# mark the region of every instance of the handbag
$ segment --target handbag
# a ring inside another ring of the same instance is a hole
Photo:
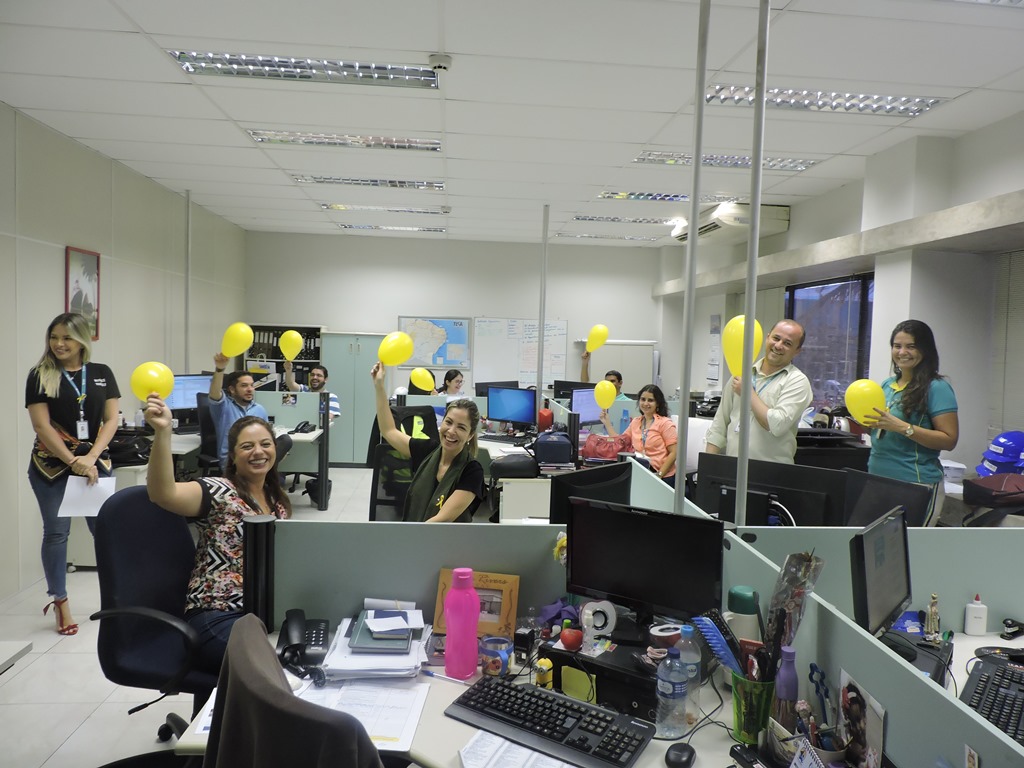
[[[631,438],[628,433],[615,436],[600,435],[595,433],[590,433],[581,449],[581,456],[585,459],[596,459],[617,460],[619,453],[627,453],[632,452],[632,445]]]
[[[1024,476],[1014,473],[1002,473],[979,478],[969,478],[964,481],[963,499],[965,504],[972,506],[1001,507],[1010,506],[1024,506]]]

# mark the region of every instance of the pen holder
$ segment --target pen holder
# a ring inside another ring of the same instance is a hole
[[[774,681],[769,682],[753,681],[733,671],[732,680],[733,718],[733,735],[741,743],[757,745],[759,732],[766,727],[774,694],[775,685]]]

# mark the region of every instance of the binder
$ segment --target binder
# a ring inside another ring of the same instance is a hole
[[[412,631],[407,629],[402,637],[375,638],[366,623],[368,610],[361,610],[354,623],[349,640],[349,646],[352,651],[358,653],[395,654],[408,653],[412,642]]]

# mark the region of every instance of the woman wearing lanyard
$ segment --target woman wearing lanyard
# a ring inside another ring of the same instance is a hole
[[[54,599],[42,609],[44,614],[53,606],[58,634],[73,635],[79,632],[68,603],[66,587],[67,545],[71,518],[58,516],[68,478],[72,474],[84,477],[89,485],[95,484],[100,476],[109,476],[111,468],[106,449],[117,428],[118,406],[120,394],[112,372],[107,366],[91,361],[91,332],[86,318],[77,314],[57,315],[48,327],[46,349],[36,366],[29,372],[26,388],[26,405],[36,437],[29,468],[29,481],[38,501],[43,521],[42,559],[48,594]],[[95,529],[95,517],[86,519],[91,532]]]
[[[669,414],[666,400],[662,391],[658,386],[651,384],[641,388],[638,398],[638,409],[642,415],[631,420],[629,428],[633,449],[638,457],[646,457],[652,468],[665,482],[674,487],[675,483],[675,467],[677,447],[677,429]],[[615,436],[619,433],[613,427],[607,411],[602,411],[601,419],[609,436]]]

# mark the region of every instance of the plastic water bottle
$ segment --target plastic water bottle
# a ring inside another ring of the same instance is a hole
[[[146,424],[144,416],[144,412],[141,408],[136,411],[135,416],[135,426],[139,428],[145,427]]]
[[[687,732],[687,723],[686,706],[688,677],[685,664],[680,660],[680,650],[676,647],[671,647],[658,667],[657,674],[657,701],[656,734],[657,738],[674,739],[682,737]]]
[[[453,570],[452,585],[444,600],[444,614],[446,626],[445,657],[445,675],[462,680],[470,678],[476,671],[479,659],[479,648],[477,636],[480,608],[479,597],[473,585],[473,571],[469,568],[457,568]]]
[[[686,733],[690,732],[701,719],[700,701],[701,675],[701,652],[695,636],[695,631],[693,625],[683,625],[680,630],[681,637],[675,646],[679,649],[680,660],[685,667],[687,676],[686,715]]]
[[[798,679],[795,663],[795,650],[790,646],[781,646],[781,663],[775,678],[775,696],[772,708],[772,718],[792,734],[796,732],[797,717],[795,708],[798,695]]]
[[[622,413],[619,424],[619,434],[624,434],[629,430],[629,426],[631,421],[628,409],[622,408]]]

